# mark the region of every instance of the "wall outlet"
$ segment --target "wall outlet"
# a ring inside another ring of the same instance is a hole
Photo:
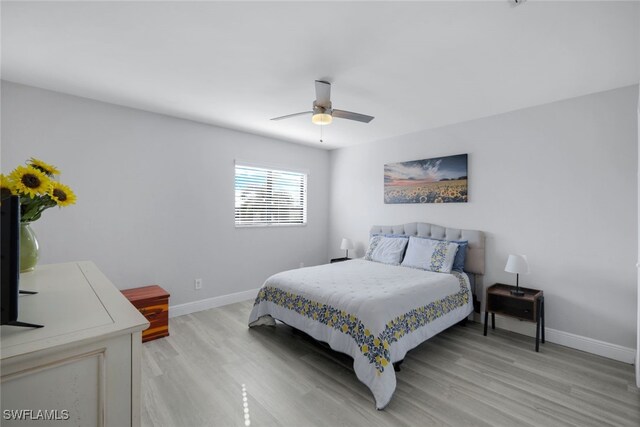
[[[299,264],[299,268],[303,268],[304,266],[304,262],[300,262]]]
[[[202,289],[202,279],[200,278],[198,278],[194,280],[194,286],[196,290],[198,290]]]

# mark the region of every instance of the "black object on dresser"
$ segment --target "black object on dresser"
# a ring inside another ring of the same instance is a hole
[[[347,257],[343,257],[341,258],[335,258],[330,260],[330,263],[342,262],[343,261],[351,260],[352,259]]]
[[[539,351],[539,342],[545,343],[544,318],[544,298],[543,291],[534,289],[520,287],[519,290],[525,293],[524,295],[518,296],[511,293],[516,287],[504,284],[495,284],[487,289],[485,309],[484,335],[487,336],[488,318],[490,312],[491,316],[492,329],[495,329],[495,314],[506,316],[536,323],[536,352]]]
[[[20,272],[19,274],[20,242],[20,200],[18,196],[11,195],[3,198],[0,203],[0,255],[1,261],[0,321],[0,325],[9,325],[23,327],[40,328],[44,325],[28,323],[17,320],[18,314],[18,308],[19,294],[37,294],[32,291],[19,290]]]

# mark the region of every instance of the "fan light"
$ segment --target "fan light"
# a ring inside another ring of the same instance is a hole
[[[332,121],[332,117],[330,114],[322,113],[317,113],[312,115],[312,122],[317,125],[327,125],[331,123]]]

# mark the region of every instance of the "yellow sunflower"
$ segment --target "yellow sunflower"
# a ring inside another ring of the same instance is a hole
[[[52,199],[56,202],[58,206],[67,206],[76,203],[76,196],[71,189],[67,186],[63,184],[56,182],[52,182],[49,194]]]
[[[50,177],[55,175],[59,175],[61,172],[54,166],[40,160],[32,157],[29,161],[29,165],[39,170],[45,174]]]
[[[41,171],[31,166],[19,166],[10,174],[9,178],[13,181],[16,190],[18,194],[23,194],[33,198],[37,195],[47,194],[51,185],[51,180]]]
[[[15,186],[13,182],[7,177],[3,174],[0,174],[0,198],[3,199],[10,196],[15,194]]]

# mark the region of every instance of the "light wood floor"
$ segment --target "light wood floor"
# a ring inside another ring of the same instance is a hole
[[[397,388],[391,402],[384,411],[376,411],[370,391],[357,380],[351,366],[351,359],[331,351],[285,325],[247,329],[247,321],[252,302],[245,302],[170,319],[171,336],[143,344],[143,396],[142,425],[150,426],[245,426],[241,385],[245,384],[251,426],[471,426],[549,426],[562,425],[585,426],[640,426],[640,392],[634,385],[634,374],[632,366],[549,343],[542,345],[540,353],[533,352],[533,339],[497,329],[484,338],[480,324],[468,323],[466,327],[454,326],[410,352],[397,375]]]

